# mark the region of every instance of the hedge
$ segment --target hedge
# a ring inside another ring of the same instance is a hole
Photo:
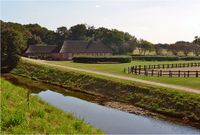
[[[130,56],[103,56],[105,57],[100,56],[99,58],[99,56],[93,57],[80,56],[78,57],[73,57],[73,62],[82,63],[130,63],[132,59],[131,58]]]
[[[190,56],[186,57],[185,55],[185,57],[173,56],[132,56],[132,60],[136,60],[151,61],[170,61],[185,60],[200,60],[200,56]]]

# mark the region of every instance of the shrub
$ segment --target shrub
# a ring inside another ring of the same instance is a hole
[[[131,58],[130,56],[100,56],[92,57],[81,56],[77,57],[73,57],[73,62],[82,63],[130,63],[132,59]]]
[[[180,57],[179,60],[200,60],[200,56],[188,56],[186,57]]]

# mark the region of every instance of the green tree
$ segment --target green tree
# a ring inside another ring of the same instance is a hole
[[[149,51],[149,52],[154,50],[154,45],[151,43],[145,40],[141,39],[140,41],[139,39],[139,42],[137,46],[138,49],[140,54],[146,55],[146,52]]]
[[[86,36],[89,40],[90,39],[94,40],[95,31],[95,27],[93,26],[89,26],[87,27]]]
[[[183,52],[185,56],[189,56],[187,55],[192,51],[192,47],[190,42],[181,41],[177,41],[174,45],[172,45],[171,51],[173,52],[177,51],[178,52]]]
[[[57,34],[57,43],[58,45],[62,45],[64,41],[65,40],[66,40],[69,34],[69,32],[66,27],[62,26],[62,27],[57,28],[56,32]]]
[[[193,43],[191,46],[192,49],[191,49],[193,53],[197,56],[199,56],[200,54],[200,45],[196,44]]]
[[[30,30],[28,30],[22,25],[21,24],[8,22],[9,23],[1,21],[1,29],[3,30],[7,29],[11,29],[15,30],[18,34],[18,36],[19,36],[21,40],[21,45],[20,43],[18,47],[19,47],[20,54],[21,52],[22,54],[27,47],[27,42],[32,35],[29,31]]]
[[[167,50],[169,46],[169,44],[159,44],[161,43],[155,45],[155,51],[157,55],[163,55],[163,50]]]
[[[58,27],[56,31],[56,33],[57,33],[61,36],[65,37],[65,39],[68,35],[68,31],[66,27],[62,26],[63,27]]]
[[[2,35],[1,42],[1,73],[8,72],[14,68],[17,64],[20,58],[19,55],[19,47],[23,40],[18,32],[12,29],[2,29],[1,34]]]
[[[33,45],[38,44],[42,44],[42,41],[40,37],[35,35],[33,35],[28,39],[27,44],[28,45]]]
[[[69,35],[68,39],[75,40],[85,40],[86,36],[87,28],[85,24],[78,24],[74,26],[72,26],[69,30]]]
[[[193,42],[194,43],[200,45],[200,37],[196,36],[195,37],[195,38]]]

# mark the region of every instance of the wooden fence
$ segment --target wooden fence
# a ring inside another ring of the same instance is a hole
[[[128,67],[127,72],[130,74],[142,75],[149,76],[155,76],[162,77],[160,76],[177,77],[200,77],[200,70],[184,70],[186,71],[180,70],[163,70],[161,69],[176,68],[193,67],[200,67],[200,62],[198,63],[187,63],[171,64],[166,64],[150,65],[140,65]],[[124,69],[124,72],[126,72],[126,69]]]
[[[150,65],[137,65],[129,67],[129,68],[133,68],[136,69],[134,68],[139,69],[161,69],[174,68],[178,68],[193,67],[200,67],[200,62],[194,62],[196,63],[192,62],[194,63],[180,63],[168,64],[164,64]]]

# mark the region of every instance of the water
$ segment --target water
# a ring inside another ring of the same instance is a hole
[[[183,134],[181,133],[188,134],[200,134],[200,130],[189,126],[184,125],[180,125],[173,123],[160,120],[154,118],[136,115],[103,106],[93,103],[84,100],[76,97],[61,94],[61,93],[49,90],[45,90],[47,91],[42,91],[37,94],[39,96],[45,101],[65,111],[73,113],[76,116],[83,119],[88,123],[89,123],[95,127],[101,129],[107,133],[112,134],[147,134],[145,133],[152,134]]]

